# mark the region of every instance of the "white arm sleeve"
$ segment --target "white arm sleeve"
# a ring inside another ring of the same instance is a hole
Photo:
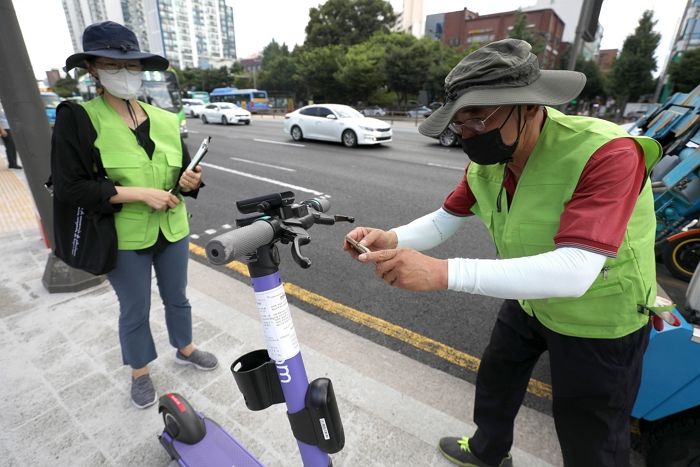
[[[448,289],[506,299],[533,299],[563,297],[579,297],[585,293],[600,273],[606,259],[603,255],[576,248],[562,247],[550,252],[532,256],[516,258],[495,260],[459,258],[448,259]]]
[[[449,238],[463,225],[467,218],[452,215],[440,207],[439,209],[433,212],[415,220],[408,224],[391,229],[397,234],[398,242],[397,247],[411,248],[420,251],[428,250],[439,245]]]

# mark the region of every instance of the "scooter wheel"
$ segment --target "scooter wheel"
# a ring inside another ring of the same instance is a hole
[[[170,393],[160,397],[159,411],[162,415],[163,420],[165,427],[165,431],[174,439],[187,444],[194,444],[200,441],[206,434],[206,429],[203,421],[200,417],[193,409],[187,400],[178,394],[174,393]]]
[[[695,234],[684,236],[668,242],[664,249],[662,254],[663,262],[673,276],[685,281],[690,281],[693,274],[700,261],[700,232]]]
[[[652,422],[645,445],[647,467],[694,467],[700,465],[700,406],[681,413],[672,415],[667,418],[656,422]]]

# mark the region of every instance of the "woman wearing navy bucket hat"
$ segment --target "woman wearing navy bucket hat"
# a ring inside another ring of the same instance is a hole
[[[527,41],[507,39],[488,44],[463,58],[445,78],[446,103],[418,127],[421,134],[436,137],[449,127],[460,139],[468,160],[465,170],[438,210],[389,231],[364,227],[355,228],[349,235],[373,251],[358,256],[347,244],[343,247],[360,261],[374,263],[376,274],[392,286],[415,291],[449,290],[504,299],[478,369],[473,414],[476,431],[465,436],[444,436],[437,447],[448,460],[460,466],[513,466],[510,450],[514,440],[514,421],[525,396],[535,363],[546,350],[549,356],[554,421],[565,466],[629,466],[630,448],[630,415],[640,382],[642,356],[648,343],[650,314],[657,327],[677,320],[657,305],[654,244],[655,217],[649,172],[661,155],[660,143],[648,137],[631,137],[615,124],[593,118],[565,115],[554,108],[575,98],[585,85],[585,75],[574,71],[542,70]],[[473,214],[483,222],[496,246],[499,259],[454,258],[438,259],[421,253],[449,239]],[[468,325],[469,315],[454,314]]]
[[[65,71],[78,67],[85,68],[98,82],[102,90],[101,95],[81,105],[61,105],[58,110],[52,141],[52,173],[55,197],[91,212],[114,215],[117,238],[116,266],[106,274],[118,297],[120,310],[118,325],[123,364],[131,366],[131,400],[136,407],[144,408],[154,404],[158,399],[147,365],[158,357],[149,323],[151,296],[151,268],[155,269],[158,287],[165,311],[165,320],[170,343],[175,349],[175,362],[204,370],[213,370],[219,363],[214,355],[196,348],[193,343],[191,308],[186,294],[189,234],[188,214],[182,198],[168,191],[179,185],[181,195],[196,197],[202,184],[200,168],[185,171],[191,157],[180,137],[178,120],[174,114],[138,101],[142,71],[165,70],[169,64],[167,58],[141,51],[135,34],[119,23],[107,21],[88,26],[83,33],[83,52],[71,55],[66,60]],[[104,169],[105,177],[94,177],[94,161]]]

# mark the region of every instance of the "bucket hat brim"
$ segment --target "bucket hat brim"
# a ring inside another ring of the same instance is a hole
[[[431,137],[438,137],[448,126],[457,112],[466,107],[477,107],[527,104],[556,106],[567,103],[579,95],[586,83],[586,77],[583,73],[565,70],[541,70],[539,78],[527,86],[505,87],[477,87],[468,90],[455,99],[450,101],[435,111],[423,122],[419,125],[418,130],[421,134]]]
[[[144,71],[163,71],[167,69],[169,65],[169,61],[165,58],[155,54],[130,50],[125,52],[118,49],[103,49],[101,50],[92,50],[88,52],[82,52],[74,54],[68,57],[64,69],[67,72],[74,68],[86,66],[85,59],[100,57],[122,60],[137,60],[141,61]]]

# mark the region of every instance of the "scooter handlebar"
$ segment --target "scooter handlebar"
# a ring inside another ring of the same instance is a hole
[[[317,211],[322,212],[327,212],[330,208],[330,201],[326,198],[313,198],[302,201],[301,204],[308,206]]]
[[[239,228],[218,236],[209,241],[206,246],[206,252],[208,260],[215,265],[224,265],[236,259],[252,254],[260,247],[272,242],[275,234],[274,227],[266,221],[255,221],[252,224]]]

